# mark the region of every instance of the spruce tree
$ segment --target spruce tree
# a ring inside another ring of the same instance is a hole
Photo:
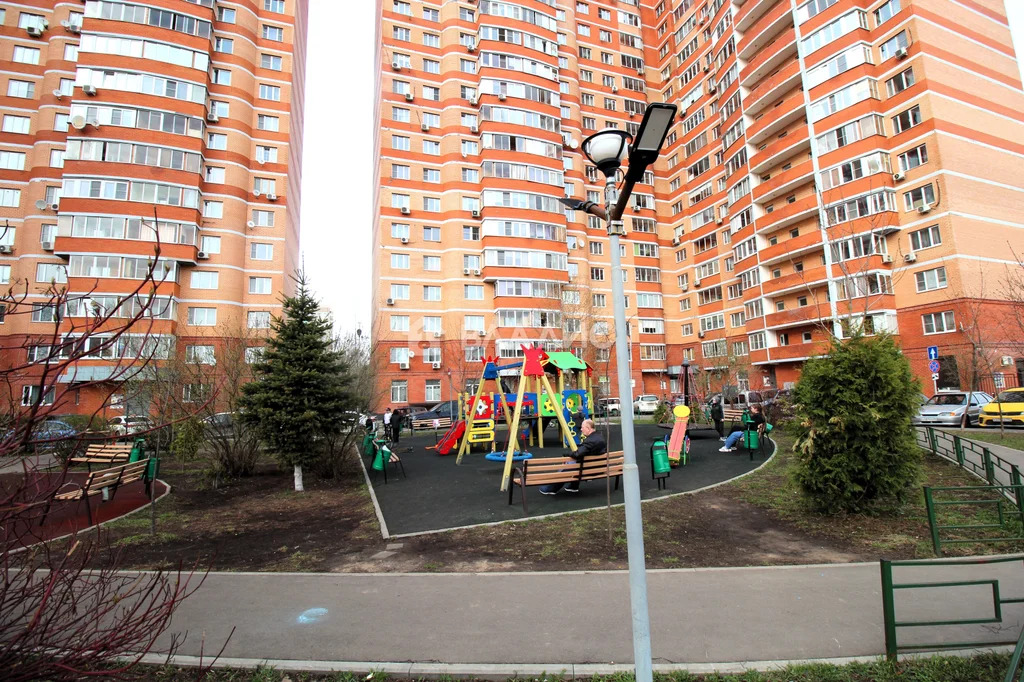
[[[806,361],[794,391],[796,450],[799,460],[795,478],[815,506],[826,513],[860,512],[886,497],[902,501],[918,478],[920,454],[910,421],[918,406],[919,385],[906,359],[890,336],[866,337],[858,333],[846,341],[834,341],[828,355]]]
[[[240,407],[243,421],[255,428],[261,439],[275,454],[283,466],[293,466],[295,491],[303,491],[302,468],[316,461],[323,439],[341,429],[343,414],[350,404],[348,369],[342,354],[335,349],[330,322],[321,315],[319,303],[311,293],[303,272],[295,276],[298,287],[295,296],[284,299],[282,317],[272,319],[271,332],[262,359],[253,366],[255,380],[244,386]]]

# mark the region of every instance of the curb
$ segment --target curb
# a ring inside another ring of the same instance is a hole
[[[527,664],[499,663],[467,663],[348,661],[238,658],[222,657],[210,663],[211,658],[194,656],[149,653],[141,656],[140,663],[160,666],[167,664],[184,667],[210,666],[214,668],[254,669],[263,666],[269,666],[280,672],[315,673],[347,672],[352,673],[380,673],[412,679],[434,679],[467,678],[505,681],[513,678],[558,676],[570,679],[627,674],[634,673],[633,663]],[[661,674],[684,672],[695,674],[741,674],[751,671],[763,672],[782,669],[792,665],[810,665],[821,664],[841,666],[856,663],[872,663],[881,661],[884,657],[880,654],[876,656],[860,656],[807,659],[795,659],[701,663],[653,663],[653,672]],[[1011,653],[1014,646],[948,650],[900,655],[900,661],[924,659],[937,655],[963,657],[970,657],[985,653]]]

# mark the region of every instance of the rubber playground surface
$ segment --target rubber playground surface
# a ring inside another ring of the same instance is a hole
[[[485,453],[476,451],[465,455],[461,465],[456,466],[456,452],[443,457],[425,448],[436,444],[433,431],[404,437],[394,451],[400,455],[407,477],[389,465],[386,485],[382,474],[369,468],[370,458],[363,458],[389,533],[393,536],[524,518],[519,487],[515,488],[512,505],[508,505],[508,493],[499,491],[504,463],[486,460]],[[722,443],[714,430],[691,431],[690,464],[672,470],[665,489],[659,491],[652,475],[650,447],[653,440],[669,435],[668,429],[646,424],[634,427],[642,500],[698,489],[742,475],[761,465],[765,459],[756,452],[752,462],[745,449],[729,453],[717,452]],[[529,517],[603,506],[607,501],[605,480],[584,482],[577,494],[561,492],[552,496],[541,494],[536,485],[526,489]],[[535,457],[562,456],[565,450],[560,447],[526,448]],[[622,450],[618,425],[612,425],[609,451]],[[622,486],[616,491],[612,482],[612,504],[623,503]],[[556,439],[556,429],[548,428],[545,438],[547,442]],[[505,442],[506,433],[500,430],[497,435],[498,448]],[[769,455],[773,446],[769,443],[764,447]]]

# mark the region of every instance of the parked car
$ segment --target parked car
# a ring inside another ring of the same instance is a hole
[[[994,400],[985,405],[982,409],[978,419],[978,424],[983,427],[998,426],[1001,420],[1004,425],[1024,425],[1024,388],[1015,388],[1001,391]]]
[[[598,399],[595,411],[595,415],[600,417],[609,416],[617,416],[621,414],[621,406],[618,398],[603,398]]]
[[[235,415],[231,412],[221,412],[205,418],[201,421],[205,430],[211,435],[215,437],[220,437],[233,436],[235,431],[234,427]]]
[[[954,426],[969,425],[978,421],[982,407],[992,400],[992,396],[983,392],[976,392],[969,395],[968,392],[942,392],[936,394],[921,406],[917,414],[912,419],[913,425],[937,425]]]
[[[417,420],[452,419],[453,421],[458,419],[458,402],[450,400],[438,403],[427,410],[416,414],[413,418]]]
[[[110,419],[107,424],[107,428],[109,432],[118,437],[129,436],[134,434],[151,430],[154,426],[153,420],[146,416],[140,415],[132,416],[120,416]]]
[[[633,411],[637,414],[653,414],[657,409],[660,403],[660,400],[657,395],[651,394],[644,394],[637,397],[633,404]]]

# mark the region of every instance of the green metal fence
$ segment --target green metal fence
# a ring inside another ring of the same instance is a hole
[[[924,494],[934,553],[942,557],[942,544],[1002,543],[1024,541],[1024,536],[1021,532],[1024,527],[1024,485],[1003,486],[964,486],[938,487],[924,486]],[[966,506],[995,507],[995,518],[989,523],[974,523],[970,524],[944,523],[939,511],[945,507],[962,507]],[[1006,531],[1012,534],[993,535],[990,531]],[[990,497],[982,497],[989,492]]]
[[[991,486],[997,485],[1012,486],[1023,484],[1018,466],[994,454],[986,446],[931,427],[919,427],[915,429],[918,445],[938,456],[948,459],[970,473],[985,481]]]
[[[1017,674],[1021,664],[1022,656],[1024,656],[1024,630],[1023,628],[1021,634],[1018,639],[1008,667],[1006,675],[1004,677],[1004,682],[1018,682],[1020,679]]]
[[[939,627],[957,625],[975,625],[1003,623],[1003,605],[1024,603],[1024,597],[1003,597],[998,579],[983,579],[952,581],[898,583],[894,581],[893,569],[900,567],[934,567],[990,565],[1017,561],[1024,569],[1024,554],[1010,557],[984,558],[957,560],[934,560],[880,561],[886,655],[889,660],[895,660],[900,652],[949,649],[963,649],[1018,644],[1018,639],[1003,641],[990,641],[937,642],[900,645],[897,638],[900,628]],[[896,591],[966,587],[980,585],[990,585],[993,611],[990,617],[927,621],[897,619],[895,597]]]

